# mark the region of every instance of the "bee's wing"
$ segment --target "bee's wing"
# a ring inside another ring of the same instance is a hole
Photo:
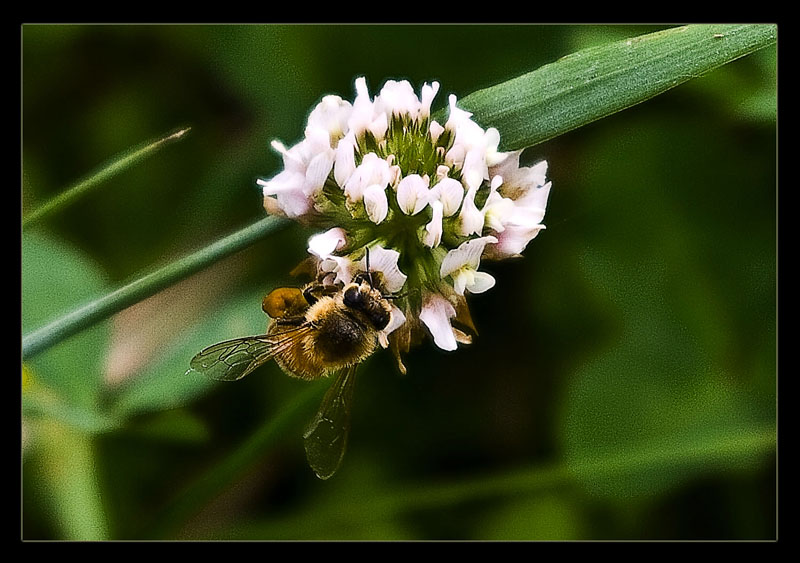
[[[320,479],[327,479],[333,475],[341,464],[347,445],[350,428],[351,405],[355,381],[356,365],[339,370],[335,375],[333,383],[327,391],[318,411],[304,432],[304,443],[307,459],[312,469]]]
[[[192,358],[189,372],[194,371],[205,375],[215,380],[232,381],[240,379],[247,375],[293,344],[299,338],[311,331],[311,326],[304,324],[278,333],[267,335],[239,338],[218,343],[208,347]]]

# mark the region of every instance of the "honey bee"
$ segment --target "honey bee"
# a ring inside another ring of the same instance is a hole
[[[384,295],[374,285],[373,275],[369,270],[367,253],[367,272],[356,275],[352,282],[343,287],[313,282],[302,288],[277,288],[264,297],[261,308],[273,319],[264,335],[233,339],[215,344],[201,351],[190,362],[190,369],[217,380],[234,381],[242,378],[270,360],[274,360],[288,375],[306,380],[333,377],[333,382],[323,398],[320,408],[303,433],[304,446],[309,464],[319,478],[326,479],[332,476],[340,466],[346,449],[350,427],[350,414],[356,367],[376,350],[381,333],[390,323],[392,314],[391,295]]]

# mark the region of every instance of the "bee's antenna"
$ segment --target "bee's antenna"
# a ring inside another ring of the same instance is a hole
[[[370,284],[370,288],[374,288],[372,274],[370,266],[369,255],[369,248],[365,246],[365,260],[368,279]]]

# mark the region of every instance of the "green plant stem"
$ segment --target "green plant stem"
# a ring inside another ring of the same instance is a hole
[[[186,278],[217,261],[249,246],[285,225],[285,221],[275,217],[266,217],[247,227],[224,238],[194,253],[179,259],[159,269],[80,307],[23,337],[23,359],[27,359],[78,332],[148,297],[182,279]]]
[[[581,50],[512,80],[472,93],[459,100],[458,106],[471,112],[480,124],[497,128],[501,132],[502,149],[507,150],[522,149],[542,142],[644,101],[727,63],[777,42],[777,26],[764,24],[736,25],[696,24],[674,28]]]
[[[22,219],[22,227],[25,228],[30,226],[56,211],[72,203],[98,185],[142,160],[154,154],[164,147],[183,138],[191,129],[187,127],[172,132],[154,141],[150,141],[116,156],[93,172],[31,212]]]

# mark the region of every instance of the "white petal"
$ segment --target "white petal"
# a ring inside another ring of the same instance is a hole
[[[346,233],[342,228],[336,227],[322,233],[310,237],[308,243],[308,251],[321,258],[326,258],[345,245],[346,241]]]
[[[380,158],[374,153],[368,153],[362,160],[362,166],[365,166],[368,174],[370,184],[377,184],[385,188],[391,179],[392,174],[389,161]],[[390,159],[394,156],[390,155]]]
[[[445,165],[438,165],[435,174],[437,181],[440,181],[447,177],[448,177],[450,171],[450,167]]]
[[[334,153],[329,150],[316,155],[310,162],[306,171],[304,190],[305,195],[310,196],[316,193],[323,188],[325,182],[333,166]]]
[[[420,108],[420,103],[410,83],[406,80],[400,81],[388,80],[384,85],[375,101],[376,110],[391,115],[410,114],[414,119],[419,114]]]
[[[368,125],[367,128],[378,141],[382,140],[385,136],[388,129],[388,122],[387,117],[385,113],[381,113],[377,118]]]
[[[340,187],[344,187],[348,179],[352,175],[356,168],[354,154],[354,142],[352,136],[349,135],[339,141],[336,150],[336,154],[334,168],[334,177],[337,183]]]
[[[420,117],[426,117],[430,115],[430,109],[433,99],[436,95],[439,89],[439,83],[434,81],[431,85],[424,84],[421,90],[421,100]]]
[[[289,150],[278,140],[273,140],[271,143],[272,148],[277,152],[282,155],[284,165],[284,169],[289,170],[300,168],[305,168],[305,165],[296,150],[293,152]]]
[[[374,184],[369,186],[364,190],[363,197],[366,212],[369,218],[373,223],[378,224],[382,222],[386,217],[388,213],[388,200],[386,195],[385,188]]]
[[[512,172],[516,172],[519,168],[519,159],[523,151],[520,150],[505,153],[506,157],[500,162],[490,167],[490,175],[494,176],[497,175],[504,177],[509,176],[509,177],[513,176]]]
[[[443,297],[437,294],[429,294],[426,298],[419,316],[420,320],[424,323],[430,332],[436,345],[441,349],[450,351],[456,350],[457,345],[451,324],[449,319],[456,315],[454,307]]]
[[[284,170],[271,179],[258,179],[257,184],[261,186],[264,195],[274,195],[281,192],[290,191],[295,191],[302,192],[305,180],[304,174],[288,170]]]
[[[305,132],[305,137],[303,141],[291,149],[294,150],[303,150],[305,155],[304,160],[309,161],[312,157],[321,152],[331,149],[331,139],[330,134],[325,128],[314,126],[307,126]]]
[[[449,168],[461,168],[463,164],[466,153],[466,148],[462,145],[458,144],[454,144],[448,151],[445,156],[445,162]]]
[[[449,251],[443,260],[440,269],[440,276],[443,278],[460,269],[466,267],[475,270],[479,267],[480,258],[486,245],[497,242],[497,238],[493,236],[486,236],[468,240],[463,243],[458,247]]]
[[[357,202],[362,200],[364,194],[364,190],[370,185],[376,185],[385,188],[389,181],[391,174],[387,161],[380,159],[375,153],[369,153],[364,156],[361,163],[353,172],[345,184],[344,189],[345,194],[351,202]]]
[[[392,249],[385,249],[377,245],[369,248],[369,271],[381,272],[383,276],[384,289],[391,294],[399,292],[405,284],[407,277],[398,267],[399,252]],[[366,254],[362,259],[359,264],[361,271],[367,271]]]
[[[391,313],[389,324],[380,332],[383,334],[388,336],[389,334],[398,328],[405,322],[406,318],[402,311],[399,308],[392,304],[392,308]]]
[[[539,162],[530,168],[530,176],[533,182],[538,186],[544,186],[546,179],[546,173],[548,168],[548,164],[546,160],[544,160]]]
[[[427,178],[424,178],[417,174],[412,174],[401,179],[397,187],[397,201],[400,208],[406,215],[414,215],[418,213],[427,205],[428,185]]]
[[[306,179],[303,173],[285,170],[269,180],[260,179],[256,181],[262,188],[265,209],[271,214],[275,214],[276,208],[284,215],[290,218],[302,217],[313,210],[313,202],[304,194],[303,187]]]
[[[286,217],[293,218],[297,218],[312,212],[313,205],[310,199],[303,194],[302,190],[283,190],[267,193],[267,188],[265,187],[264,207],[269,213],[277,206]]]
[[[485,225],[497,232],[502,232],[510,217],[515,213],[516,209],[515,202],[508,198],[503,197],[496,191],[492,191],[488,197],[484,205],[483,210]]]
[[[484,140],[486,144],[485,161],[488,166],[494,166],[504,161],[507,157],[509,153],[505,153],[497,151],[500,140],[500,134],[496,128],[488,128],[486,132]]]
[[[485,158],[485,150],[481,147],[476,147],[468,151],[465,156],[462,171],[462,176],[468,188],[479,188],[484,178],[488,176],[488,170]]]
[[[423,243],[430,248],[434,248],[440,245],[443,228],[442,222],[443,208],[441,201],[435,200],[431,202],[432,212],[432,218],[425,228],[426,232],[423,238]]]
[[[434,120],[432,120],[429,129],[432,141],[435,143],[438,139],[441,134],[444,130],[444,127]]]
[[[460,219],[457,229],[457,233],[462,236],[469,236],[475,234],[480,234],[483,228],[484,221],[484,217],[481,211],[477,209],[474,200],[476,189],[471,187],[467,192],[463,200],[459,217]]]
[[[348,129],[356,135],[360,135],[374,119],[374,110],[373,103],[370,98],[365,78],[361,77],[356,79],[355,84],[357,95],[353,103],[353,109],[347,123]]]
[[[518,256],[526,247],[529,242],[538,235],[539,231],[546,228],[541,224],[530,227],[519,226],[510,224],[506,226],[505,230],[497,235],[498,243],[487,245],[484,252],[485,257],[495,259],[502,259],[514,256]]]
[[[479,272],[475,271],[471,282],[466,289],[472,293],[481,293],[487,291],[495,285],[495,278],[486,272]]]
[[[446,126],[447,128],[454,129],[458,126],[470,120],[471,113],[461,109],[456,106],[457,98],[455,95],[451,94],[448,98],[449,106],[449,117]]]
[[[458,270],[452,274],[453,280],[453,287],[456,294],[463,296],[467,286],[471,281],[473,271],[467,268],[463,268]]]
[[[314,127],[323,129],[328,132],[329,138],[336,139],[341,137],[347,127],[347,122],[352,111],[352,107],[350,103],[335,95],[326,95],[312,111],[308,118],[307,127]]]
[[[357,78],[355,82],[356,90],[357,94],[357,98],[366,98],[367,101],[369,101],[369,94],[367,86],[365,77],[362,76]]]
[[[528,214],[528,220],[524,223],[529,225],[541,222],[544,217],[552,183],[549,182],[540,187],[533,187],[526,192],[525,195],[516,200],[516,206],[520,211]]]
[[[452,178],[442,178],[434,187],[437,192],[437,196],[443,207],[443,216],[448,217],[454,215],[459,209],[464,196],[464,188],[460,182]]]
[[[319,265],[320,272],[330,272],[335,275],[332,283],[338,283],[347,284],[351,282],[357,271],[358,266],[348,257],[342,257],[331,255],[321,261]]]

